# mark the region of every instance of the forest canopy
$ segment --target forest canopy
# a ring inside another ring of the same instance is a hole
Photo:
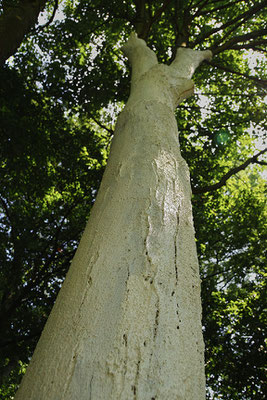
[[[130,33],[135,30],[156,53],[160,62],[170,64],[180,46],[213,51],[213,59],[202,64],[194,75],[195,95],[180,105],[176,111],[181,151],[190,168],[193,197],[192,201],[202,284],[203,328],[206,350],[207,399],[228,399],[235,400],[262,399],[265,392],[266,282],[266,203],[264,171],[266,150],[264,116],[264,100],[267,83],[265,76],[266,10],[267,1],[171,0],[116,0],[52,0],[1,0],[0,5],[0,253],[0,399],[12,399],[31,356],[71,262],[95,199],[107,160],[116,120],[128,97],[130,85],[130,67],[121,50]]]

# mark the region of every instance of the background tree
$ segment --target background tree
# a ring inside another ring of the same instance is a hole
[[[50,6],[51,2],[44,0],[1,0],[2,12],[0,16],[0,64],[2,64],[17,50],[26,34],[33,28],[37,22],[40,12],[43,11],[45,6]],[[58,0],[55,0],[55,6],[51,17],[48,23],[52,22],[58,5]]]
[[[80,1],[75,5],[71,2],[64,2],[64,19],[57,21],[38,32],[32,32],[15,55],[12,65],[2,66],[1,75],[1,200],[1,312],[2,398],[9,398],[16,387],[19,377],[32,352],[77,245],[101,178],[115,119],[127,97],[129,86],[128,72],[121,61],[123,56],[118,48],[134,27],[155,51],[160,60],[167,63],[171,62],[177,46],[185,45],[197,49],[211,48],[215,56],[210,63],[202,66],[194,76],[198,93],[177,109],[182,154],[190,166],[194,194],[193,203],[203,285],[204,332],[207,352],[207,370],[208,386],[216,393],[207,395],[235,399],[263,398],[264,297],[263,277],[264,259],[264,184],[259,173],[262,157],[253,158],[246,170],[235,175],[216,191],[200,191],[220,181],[225,174],[243,163],[256,153],[255,144],[263,129],[263,95],[266,84],[263,78],[263,48],[265,41],[263,23],[265,2],[226,1],[178,1],[128,2]],[[250,65],[246,56],[248,50],[254,50],[254,67]]]

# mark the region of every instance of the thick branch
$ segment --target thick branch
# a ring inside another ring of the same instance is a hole
[[[149,29],[150,20],[150,16],[146,6],[146,1],[144,0],[134,0],[134,2],[136,9],[136,16],[132,22],[139,37],[145,40],[146,40],[148,35]]]
[[[132,82],[136,80],[146,72],[153,66],[158,63],[156,55],[151,49],[147,46],[145,41],[137,37],[136,33],[132,33],[128,40],[122,48],[122,50],[129,60],[132,66]]]
[[[153,16],[151,21],[151,25],[159,19],[162,14],[165,10],[172,0],[165,0],[162,6],[157,10]]]
[[[259,161],[257,160],[259,156],[267,152],[267,148],[266,148],[260,152],[247,160],[242,164],[239,166],[234,168],[229,171],[222,177],[220,181],[214,184],[202,187],[192,188],[192,193],[194,194],[198,194],[215,191],[225,185],[228,179],[242,170],[243,170],[249,165],[252,163],[259,163]]]
[[[145,41],[137,37],[133,32],[129,39],[122,49],[131,62],[132,68],[131,93],[127,105],[131,104],[139,98],[140,92],[136,90],[139,80],[141,83],[143,100],[146,98],[150,100],[155,99],[157,102],[159,97],[163,101],[171,108],[176,107],[179,103],[193,94],[194,84],[191,78],[196,69],[202,61],[211,59],[212,53],[210,50],[200,51],[182,47],[178,49],[175,59],[170,66],[162,65],[158,64],[156,54],[146,45]],[[149,83],[148,72],[153,69],[150,85]],[[145,85],[142,79],[146,74],[147,79]],[[157,70],[160,71],[156,79],[155,74]],[[160,80],[164,76],[164,80]],[[168,81],[169,85],[165,85]]]
[[[132,21],[134,25],[139,38],[146,40],[147,40],[151,27],[161,16],[164,11],[168,6],[171,2],[173,0],[165,0],[160,8],[155,11],[154,15],[152,15],[151,5],[149,2],[149,10],[147,10],[146,5],[146,1],[142,0],[135,0],[136,10],[136,18]]]
[[[6,9],[5,8],[3,13],[0,17],[0,65],[4,63],[10,56],[14,54],[17,49],[20,45],[25,36],[35,24],[37,21],[39,13],[43,10],[47,0],[32,1],[28,0],[20,0],[17,6],[13,6]]]
[[[179,70],[179,76],[183,78],[190,79],[194,73],[197,67],[205,60],[210,61],[212,57],[212,53],[210,50],[200,51],[196,51],[188,48],[180,47],[177,51],[176,55],[175,60],[171,63],[170,68],[174,68],[175,70]]]
[[[237,47],[240,49],[244,48],[247,44],[243,42],[246,42],[251,39],[258,38],[262,37],[267,34],[267,29],[263,29],[261,30],[254,31],[243,35],[236,36],[232,38],[220,46],[217,45],[222,42],[221,41],[216,43],[215,45],[211,47],[212,53],[216,54],[220,53],[228,49],[234,49],[236,44],[240,43],[244,43],[244,45],[241,44]],[[263,38],[258,40],[254,43],[257,45],[262,44],[264,44],[265,40]]]

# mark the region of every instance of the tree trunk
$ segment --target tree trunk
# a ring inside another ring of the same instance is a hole
[[[17,5],[5,5],[8,1],[3,1],[3,12],[0,18],[0,65],[4,63],[10,56],[14,54],[17,49],[20,45],[25,36],[35,24],[37,22],[40,11],[42,11],[47,1],[45,0],[20,0]]]
[[[15,400],[75,400],[127,400],[132,399],[205,400],[204,353],[201,325],[200,283],[191,208],[191,193],[188,168],[180,153],[177,127],[174,110],[178,103],[193,93],[193,82],[189,79],[201,61],[211,57],[210,51],[199,52],[188,49],[179,49],[175,61],[169,66],[159,65],[153,51],[148,48],[144,41],[132,34],[124,49],[132,65],[132,80],[131,95],[123,112],[119,116],[112,145],[110,157],[92,213],[78,249]]]

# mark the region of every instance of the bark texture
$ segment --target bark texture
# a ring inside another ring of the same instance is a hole
[[[158,64],[156,56],[143,41],[133,34],[123,48],[132,65],[132,84],[130,97],[117,123],[109,161],[93,210],[80,244],[57,300],[15,399],[20,400],[75,400],[131,400],[205,400],[204,351],[201,327],[200,283],[191,208],[191,193],[188,168],[180,153],[177,126],[173,111],[179,102],[193,93],[193,83],[190,79],[195,69],[203,59],[212,57],[210,52],[196,52],[189,49],[180,49],[174,62],[169,67]]]
[[[42,11],[47,1],[45,0],[19,0],[16,5],[8,5],[8,1],[3,1],[3,12],[0,18],[0,65],[4,63],[10,56],[14,54],[17,49],[20,45],[24,37],[37,22],[40,11]]]

